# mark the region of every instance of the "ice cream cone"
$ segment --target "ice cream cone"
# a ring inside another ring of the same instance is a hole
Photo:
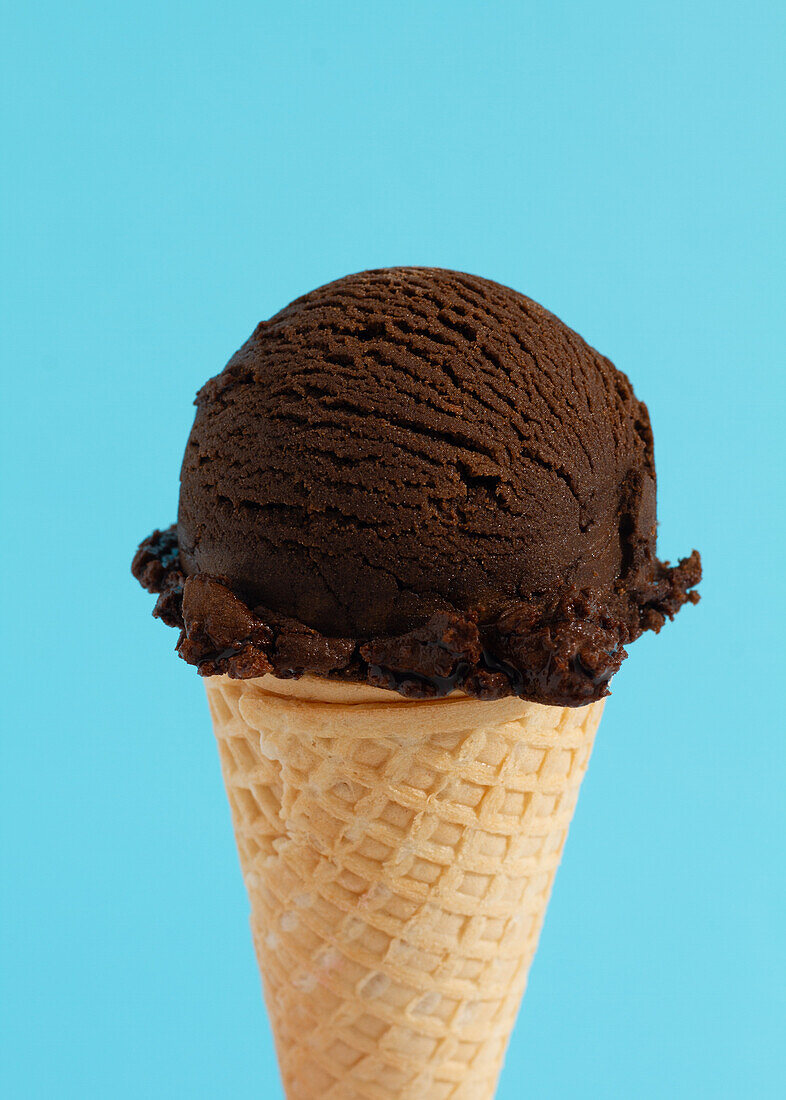
[[[287,1100],[488,1100],[493,1096],[603,706],[602,701],[578,708],[549,707],[511,697],[485,702],[457,694],[442,700],[409,701],[389,691],[311,678],[234,680],[213,675],[206,684],[252,915],[252,929]]]

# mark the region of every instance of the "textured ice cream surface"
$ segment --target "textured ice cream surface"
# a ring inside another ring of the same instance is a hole
[[[602,696],[625,654],[623,647],[645,629],[656,629],[688,599],[701,574],[696,553],[672,570],[656,558],[655,469],[649,415],[624,374],[543,307],[507,288],[480,278],[439,269],[400,268],[360,273],[316,289],[259,326],[230,362],[197,396],[197,414],[183,460],[178,524],[143,544],[135,560],[134,573],[159,596],[159,616],[182,629],[179,652],[206,674],[224,671],[236,676],[319,674],[364,680],[412,695],[443,694],[455,686],[485,698],[513,692],[543,702],[578,705]]]

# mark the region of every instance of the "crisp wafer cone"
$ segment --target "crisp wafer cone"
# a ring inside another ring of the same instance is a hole
[[[493,1097],[603,704],[574,708],[547,707],[513,698],[482,702],[459,694],[438,701],[407,701],[389,691],[313,679],[236,681],[223,676],[205,680],[250,904],[253,935],[287,1100],[489,1100]]]

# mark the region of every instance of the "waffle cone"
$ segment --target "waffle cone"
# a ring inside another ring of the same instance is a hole
[[[408,701],[377,688],[315,680],[232,680],[222,676],[205,680],[250,904],[253,935],[287,1100],[489,1100],[493,1097],[603,704],[574,708],[547,707],[513,698],[485,702],[458,695],[436,701]]]

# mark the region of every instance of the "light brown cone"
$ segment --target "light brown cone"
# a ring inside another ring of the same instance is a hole
[[[408,701],[377,688],[315,680],[231,680],[222,676],[205,680],[252,911],[251,924],[287,1100],[490,1100],[493,1096],[603,706],[554,708],[510,698],[485,702],[458,695],[436,701]]]

